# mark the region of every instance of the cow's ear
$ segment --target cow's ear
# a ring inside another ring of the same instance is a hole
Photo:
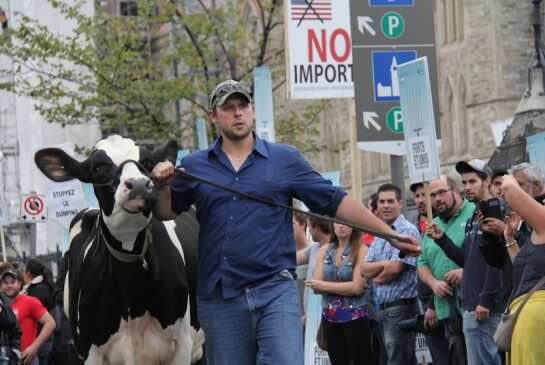
[[[50,179],[56,182],[64,182],[75,178],[80,179],[81,164],[62,150],[57,148],[47,148],[37,151],[34,157],[35,162],[39,169]]]
[[[154,149],[152,153],[153,159],[156,163],[167,160],[171,161],[174,164],[176,161],[178,149],[178,143],[174,140],[170,140],[164,144],[159,146]]]

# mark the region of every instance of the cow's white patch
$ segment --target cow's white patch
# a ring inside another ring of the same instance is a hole
[[[140,152],[138,147],[133,140],[122,137],[118,135],[112,135],[107,138],[100,141],[95,145],[95,149],[100,150],[104,150],[113,162],[118,166],[123,162],[127,160],[133,160],[138,161]]]
[[[171,221],[163,221],[163,224],[171,241],[176,248],[177,248],[181,255],[183,261],[185,266],[185,257],[183,249],[181,243],[175,230],[176,224],[174,220],[169,220]]]
[[[92,345],[85,365],[122,365],[145,364],[186,365],[190,365],[192,352],[198,355],[199,350],[193,348],[194,339],[201,346],[202,333],[197,332],[189,326],[189,315],[179,319],[172,325],[164,330],[156,319],[147,312],[141,317],[132,319],[128,321],[121,320],[119,331],[111,336],[105,344],[99,347]]]

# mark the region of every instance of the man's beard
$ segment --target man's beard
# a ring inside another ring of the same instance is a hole
[[[452,204],[446,208],[442,211],[437,210],[439,215],[442,219],[446,219],[451,217],[453,215],[455,206],[456,206],[456,202],[455,199],[452,199]]]

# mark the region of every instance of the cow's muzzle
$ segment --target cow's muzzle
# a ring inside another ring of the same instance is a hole
[[[127,212],[132,214],[143,213],[148,214],[151,210],[157,200],[156,194],[154,194],[152,181],[148,178],[130,178],[124,181],[124,185],[128,192],[126,201],[122,204],[122,208]]]

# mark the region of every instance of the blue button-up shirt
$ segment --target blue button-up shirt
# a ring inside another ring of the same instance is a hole
[[[386,240],[376,237],[370,247],[365,261],[369,262],[388,261],[400,261],[404,263],[405,267],[398,277],[390,282],[380,285],[376,285],[376,298],[379,304],[386,304],[401,299],[407,299],[416,298],[417,294],[416,287],[416,257],[409,257],[399,258],[399,249],[394,247]],[[412,224],[401,214],[392,225],[399,234],[410,235],[420,240],[420,235],[417,228]]]
[[[177,176],[171,186],[173,211],[180,213],[195,204],[200,225],[199,244],[199,273],[197,294],[201,299],[214,298],[232,298],[241,294],[246,287],[251,286],[285,269],[295,269],[296,263],[291,211],[254,201],[200,182]],[[182,165],[188,173],[204,178],[237,190],[273,200],[279,203],[291,205],[292,197],[301,200],[314,212],[333,216],[346,193],[335,187],[316,172],[295,148],[287,145],[269,143],[256,136],[254,149],[239,170],[235,171],[221,147],[221,137],[206,150],[197,151],[182,160]]]

